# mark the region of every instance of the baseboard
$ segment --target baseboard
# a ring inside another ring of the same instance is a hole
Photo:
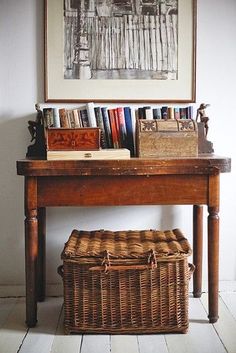
[[[0,285],[0,297],[18,297],[25,296],[25,286],[23,285]],[[48,284],[46,287],[46,296],[62,296],[63,294],[63,289],[62,284]]]
[[[0,285],[0,297],[16,297],[25,296],[25,286],[23,285]],[[62,284],[48,284],[46,288],[46,295],[49,296],[62,296],[63,294],[63,289]],[[221,292],[232,292],[236,291],[236,281],[220,281],[219,285],[220,291]],[[203,292],[207,292],[208,290],[207,282],[203,280]],[[190,285],[190,291],[192,291],[192,285]]]

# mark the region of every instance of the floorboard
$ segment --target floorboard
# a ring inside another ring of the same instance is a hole
[[[44,302],[38,303],[38,322],[37,326],[28,330],[28,333],[24,340],[24,343],[20,349],[19,353],[47,353],[51,351],[51,349],[55,333],[61,310],[62,302],[62,298],[47,298]]]
[[[236,321],[230,310],[233,306],[232,304],[231,306],[231,299],[229,299],[230,295],[227,300],[228,302],[229,307],[227,307],[221,297],[219,299],[219,318],[217,322],[218,323],[213,324],[213,326],[226,349],[228,353],[236,353]],[[201,300],[205,308],[205,310],[207,310],[208,304],[208,298],[207,294],[203,294]]]
[[[203,294],[201,299],[191,297],[189,314],[190,322],[188,334],[113,335],[98,335],[94,334],[72,335],[65,335],[64,332],[62,298],[51,297],[46,299],[46,301],[38,304],[38,325],[34,328],[28,329],[25,324],[25,298],[0,298],[0,353],[236,353],[236,293],[221,293],[219,303],[219,313],[220,317],[217,323],[213,324],[209,324],[207,316],[208,306],[208,299],[207,294]]]
[[[213,326],[208,322],[207,315],[202,305],[200,300],[196,298],[190,298],[190,306],[189,311],[190,321],[189,330],[187,334],[167,334],[166,339],[168,351],[170,353],[227,353]]]
[[[25,298],[20,298],[22,299],[18,299],[15,305],[14,310],[10,312],[10,313],[0,330],[0,353],[14,353],[19,352],[19,350],[22,345],[22,343],[27,334],[28,330],[25,324]]]
[[[110,336],[108,335],[83,335],[82,337],[82,341],[80,353],[110,353]]]
[[[165,337],[163,334],[152,334],[150,335],[139,335],[138,337],[139,353],[168,353]]]
[[[111,353],[125,353],[123,352],[132,353],[139,353],[138,343],[137,336],[135,335],[111,335]]]
[[[79,353],[80,351],[81,345],[82,335],[65,335],[64,330],[64,319],[63,306],[62,308],[60,318],[56,331],[56,333],[53,341],[52,348],[50,353]]]
[[[236,321],[236,292],[224,292],[220,294],[220,296],[222,299],[224,303],[227,307],[229,311],[230,311]]]

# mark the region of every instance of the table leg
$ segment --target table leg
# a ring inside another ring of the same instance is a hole
[[[38,301],[44,301],[45,299],[46,267],[46,259],[45,252],[46,244],[45,240],[46,238],[46,209],[47,208],[43,207],[38,209],[38,258],[37,279],[37,297]]]
[[[193,274],[193,293],[194,297],[198,298],[201,297],[202,291],[202,260],[203,238],[203,206],[198,205],[194,205],[193,208],[193,262],[195,266],[195,270]]]
[[[219,279],[219,224],[218,207],[208,207],[208,213],[209,211],[208,220],[208,287],[209,309],[209,315],[208,315],[210,323],[215,323],[218,319],[218,301]]]
[[[35,327],[37,320],[37,312],[36,289],[37,262],[38,254],[38,231],[37,208],[36,204],[37,202],[37,181],[35,177],[29,177],[25,179],[25,261],[26,283],[26,323],[28,327]]]

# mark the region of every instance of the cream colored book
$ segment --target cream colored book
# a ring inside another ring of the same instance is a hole
[[[130,151],[127,149],[123,148],[121,149],[105,149],[85,151],[59,151],[51,150],[47,151],[47,160],[100,160],[125,159],[129,159],[130,157]]]

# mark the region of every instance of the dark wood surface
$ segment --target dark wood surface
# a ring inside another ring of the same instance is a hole
[[[202,253],[202,224],[203,220],[202,205],[207,205],[208,209],[208,268],[209,300],[209,322],[216,322],[218,318],[218,284],[219,262],[219,211],[220,173],[231,172],[231,159],[212,155],[203,155],[198,157],[188,158],[169,158],[149,159],[133,158],[129,160],[71,161],[54,161],[26,159],[17,161],[17,174],[25,177],[25,234],[26,278],[26,322],[29,327],[35,326],[37,319],[37,300],[44,300],[45,294],[45,266],[46,224],[45,208],[51,206],[101,206],[134,205],[194,205],[193,216],[193,257],[196,268],[194,276],[194,296],[199,297],[201,293]]]
[[[166,158],[152,159],[132,158],[128,160],[90,160],[60,161],[56,160],[54,161],[31,159],[26,159],[17,161],[17,171],[18,175],[30,176],[75,175],[144,175],[167,174],[192,174],[204,174],[206,173],[211,174],[219,172],[229,172],[231,168],[231,160],[228,158],[212,155],[203,154],[198,157],[180,158]]]

